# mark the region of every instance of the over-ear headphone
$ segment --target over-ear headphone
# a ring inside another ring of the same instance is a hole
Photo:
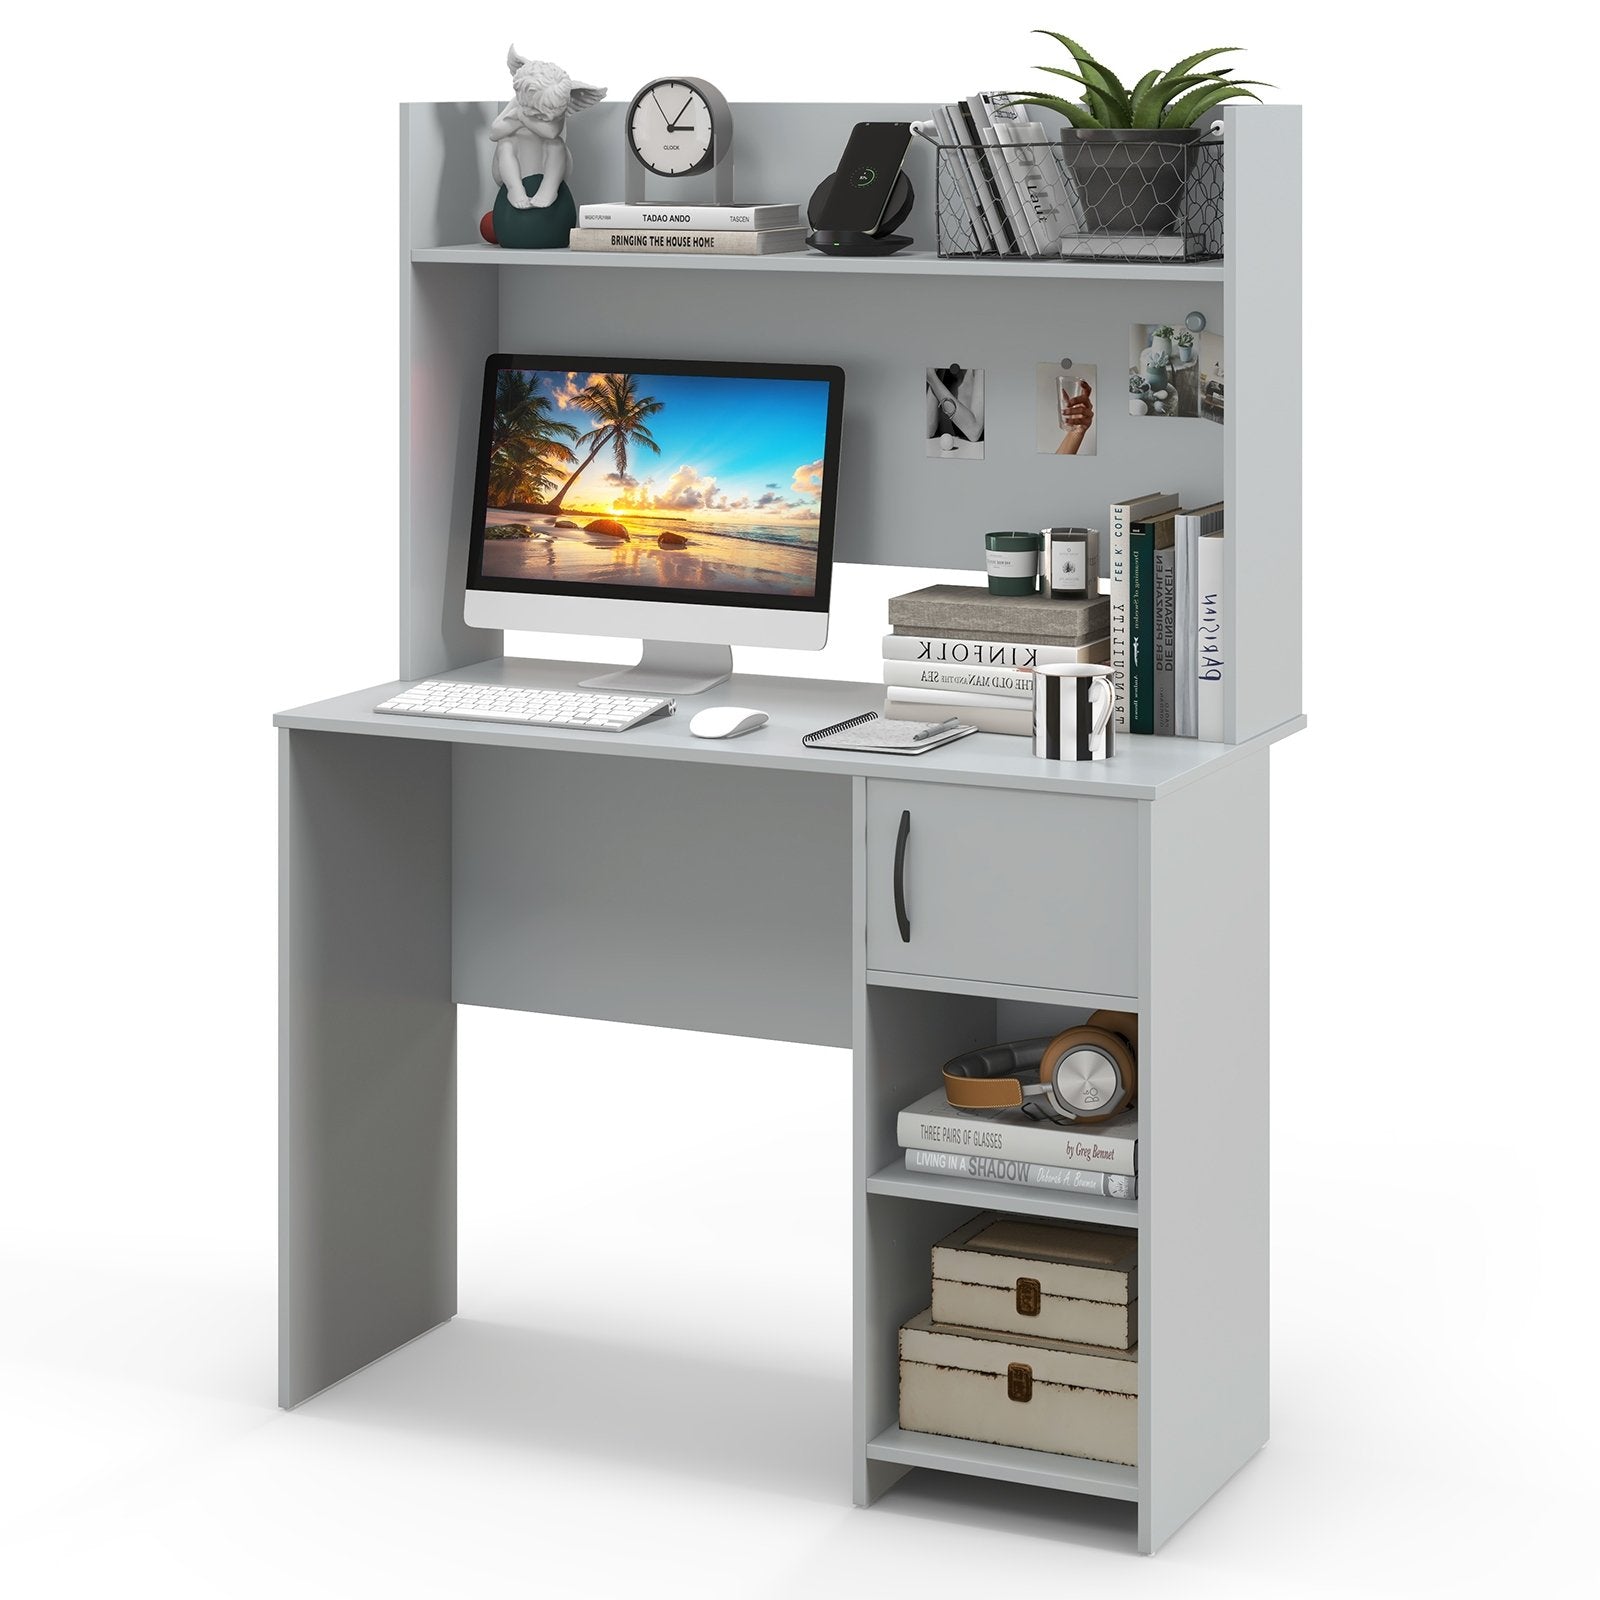
[[[1094,1123],[1105,1120],[1131,1105],[1136,1089],[1137,1015],[1098,1009],[1081,1025],[1054,1035],[979,1048],[952,1059],[943,1068],[948,1103],[954,1107],[970,1109],[1019,1108],[1030,1118],[1060,1122]]]

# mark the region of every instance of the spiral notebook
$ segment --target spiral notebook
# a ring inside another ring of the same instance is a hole
[[[875,710],[805,735],[802,742],[806,747],[911,755],[918,755],[978,731],[974,726],[959,724],[944,729],[927,722],[885,719]]]

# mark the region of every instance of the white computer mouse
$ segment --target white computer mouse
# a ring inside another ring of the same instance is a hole
[[[728,738],[758,729],[768,722],[768,714],[759,710],[733,706],[706,708],[695,715],[688,726],[693,736],[712,739]]]

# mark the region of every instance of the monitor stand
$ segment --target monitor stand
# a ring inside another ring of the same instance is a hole
[[[640,661],[634,666],[620,669],[580,681],[579,687],[660,694],[691,695],[704,692],[728,680],[732,671],[732,654],[729,646],[644,640]]]

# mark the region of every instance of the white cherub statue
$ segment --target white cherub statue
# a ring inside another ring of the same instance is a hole
[[[520,57],[513,44],[506,59],[513,78],[514,99],[497,115],[489,130],[494,146],[492,169],[495,180],[504,185],[509,203],[519,210],[548,207],[554,202],[570,167],[570,153],[562,135],[569,112],[585,109],[605,99],[606,89],[573,80],[565,70],[553,63]],[[525,193],[524,179],[539,174],[542,179],[532,196]]]

